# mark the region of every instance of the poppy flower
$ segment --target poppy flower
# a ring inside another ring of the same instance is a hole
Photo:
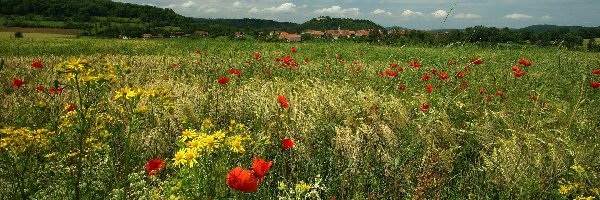
[[[386,74],[385,73],[381,73],[378,75],[382,78],[384,78]]]
[[[172,66],[174,68],[178,68],[180,65],[177,63],[173,63]]]
[[[361,66],[357,66],[356,71],[359,71],[363,68]]]
[[[471,60],[474,64],[479,65],[484,64],[484,61],[482,59],[476,58],[472,58]]]
[[[441,72],[440,71],[439,76],[442,80],[445,80],[449,78],[449,75],[443,72]]]
[[[437,70],[433,69],[430,69],[429,71],[431,74],[436,75],[437,74]]]
[[[453,60],[450,60],[449,63],[449,65],[454,65],[457,63]]]
[[[337,55],[336,58],[337,60],[341,60],[342,58],[342,56],[341,55]]]
[[[201,52],[201,50],[195,50],[196,54],[200,54]]]
[[[251,63],[253,62],[249,60],[248,59],[246,63],[249,65],[253,64]]]
[[[198,61],[194,63],[197,65],[200,65],[202,63]]]
[[[463,71],[460,71],[456,73],[456,76],[460,79],[461,79],[465,76],[464,75]]]
[[[518,77],[522,77],[525,73],[526,72],[522,71],[516,72],[516,71],[512,73],[515,75],[513,76]]]
[[[255,51],[254,53],[254,57],[257,61],[258,60],[260,59],[260,55],[259,52]]]
[[[327,73],[331,72],[331,68],[330,67],[326,67],[325,70]]]
[[[38,60],[34,61],[31,65],[32,67],[38,69],[43,68],[43,66],[40,60]]]
[[[409,65],[409,66],[417,68],[421,67],[421,63],[420,63],[416,61],[412,61]]]
[[[233,74],[238,76],[236,77],[240,77],[241,75],[240,71],[235,69],[236,68],[231,68],[229,72],[231,73],[229,74]]]
[[[531,95],[530,98],[531,99],[534,101],[537,101],[539,97],[536,95]]]
[[[63,89],[60,87],[56,88],[52,87],[49,89],[50,93],[55,94],[63,93],[62,92]]]
[[[358,55],[362,57],[363,56],[363,52],[358,52]]]
[[[359,64],[359,62],[360,61],[356,60],[354,62],[355,66],[357,64]]]
[[[465,72],[468,73],[469,73],[470,69],[470,67],[468,66],[465,67]]]
[[[265,74],[270,75],[271,75],[272,71],[270,69],[266,69],[265,72]]]
[[[522,68],[518,66],[516,66],[516,65],[512,67],[512,70],[516,72],[521,71],[522,71]]]
[[[281,58],[276,58],[277,63],[278,62],[281,62]]]
[[[401,67],[397,67],[396,69],[401,72],[403,71],[403,68]]]
[[[295,143],[293,142],[294,141],[288,138],[284,138],[282,141],[282,145],[284,150],[288,150],[293,148]]]
[[[151,177],[157,174],[159,170],[164,169],[166,169],[166,163],[161,159],[152,159],[146,163],[145,168],[148,173],[148,177]]]
[[[282,107],[283,108],[285,109],[289,107],[289,104],[287,102],[287,98],[285,96],[279,95],[278,97],[278,101]]]
[[[592,74],[599,75],[600,75],[600,69],[593,69],[592,72]]]
[[[22,79],[14,78],[13,79],[13,85],[12,83],[13,88],[21,88],[23,86],[24,82]]]
[[[426,87],[426,91],[430,93],[431,93],[433,88],[432,87],[431,85],[427,85]]]
[[[259,180],[258,178],[254,176],[253,170],[246,170],[240,167],[237,167],[228,172],[227,177],[227,185],[233,189],[244,192],[256,192],[258,187]]]
[[[505,95],[504,94],[504,92],[502,91],[496,91],[496,95],[501,96]]]
[[[600,83],[596,82],[591,81],[593,82],[590,83],[590,87],[595,89],[596,88],[600,87]]]
[[[389,64],[391,68],[397,68],[398,66],[398,65],[394,63],[391,63]]]
[[[492,98],[491,95],[487,95],[486,100],[488,101],[486,102],[491,102]]]
[[[397,77],[398,75],[398,73],[397,72],[389,71],[391,70],[386,70],[385,72],[388,76]]]
[[[304,61],[305,63],[309,63],[310,62],[309,58],[305,58]]]
[[[519,63],[524,65],[525,66],[529,67],[530,65],[531,67],[531,61],[524,59],[520,58],[522,59],[519,59]]]
[[[36,87],[36,90],[39,91],[44,91],[45,89],[45,87],[41,85],[40,85]]]
[[[297,51],[295,47],[292,47],[291,51],[292,53],[296,53]]]
[[[430,108],[429,104],[423,104],[420,109],[421,111],[425,111],[429,109]]]
[[[399,84],[398,89],[402,90],[402,91],[406,90],[406,85],[404,84]]]
[[[76,105],[70,104],[69,104],[67,108],[67,111],[70,112],[74,111],[76,107],[74,106]]]
[[[227,83],[229,79],[226,77],[220,77],[222,78],[218,79],[218,83],[222,85],[228,84]]]
[[[422,78],[422,80],[426,81],[430,79],[431,78],[428,74],[424,74]]]
[[[485,89],[486,88],[480,87],[479,92],[479,94],[481,94],[485,93]]]
[[[293,60],[291,56],[287,55],[285,57],[284,55],[282,62],[288,64],[292,62]]]
[[[269,171],[271,166],[272,166],[272,161],[270,161],[268,162],[260,158],[255,158],[253,162],[252,168],[256,177],[260,179],[264,178],[264,177],[268,172]]]

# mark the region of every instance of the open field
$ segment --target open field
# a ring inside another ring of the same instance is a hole
[[[494,49],[468,45],[443,48],[385,47],[353,43],[266,43],[209,39],[127,40],[57,38],[16,40],[0,37],[0,60],[0,179],[0,197],[8,199],[23,198],[48,199],[167,199],[331,199],[573,199],[579,197],[600,197],[600,88],[594,88],[600,77],[592,71],[600,68],[600,54],[523,46],[516,49]],[[251,169],[245,176],[230,171],[237,167]],[[156,157],[165,161],[166,166],[147,164]],[[273,161],[270,170],[254,158]],[[246,193],[237,190],[255,191]]]

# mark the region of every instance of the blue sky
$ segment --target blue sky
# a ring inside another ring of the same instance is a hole
[[[301,23],[319,16],[341,17],[359,19],[367,19],[386,27],[397,26],[414,29],[423,29],[464,28],[478,25],[515,28],[522,28],[530,25],[541,24],[590,26],[600,26],[600,0],[467,0],[336,0],[323,0],[317,1],[297,0],[159,0],[114,0],[120,2],[150,5],[165,8],[171,8],[176,12],[188,17],[211,18],[248,18],[269,19],[277,21]]]

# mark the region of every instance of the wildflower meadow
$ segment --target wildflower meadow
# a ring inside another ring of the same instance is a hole
[[[506,46],[449,45],[444,47],[393,47],[344,42],[271,43],[217,39],[180,39],[128,40],[75,38],[15,39],[1,38],[0,50],[0,199],[592,199],[600,197],[600,55],[596,53],[522,45]]]

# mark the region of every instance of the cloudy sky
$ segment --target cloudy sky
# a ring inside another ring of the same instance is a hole
[[[397,26],[414,29],[464,28],[479,25],[515,28],[520,28],[536,24],[570,25],[589,26],[600,26],[600,0],[322,0],[318,1],[298,0],[114,0],[121,2],[149,5],[165,8],[171,8],[176,12],[188,17],[211,18],[250,18],[269,19],[277,21],[301,23],[319,16],[325,16],[361,19],[367,19],[386,27]]]

